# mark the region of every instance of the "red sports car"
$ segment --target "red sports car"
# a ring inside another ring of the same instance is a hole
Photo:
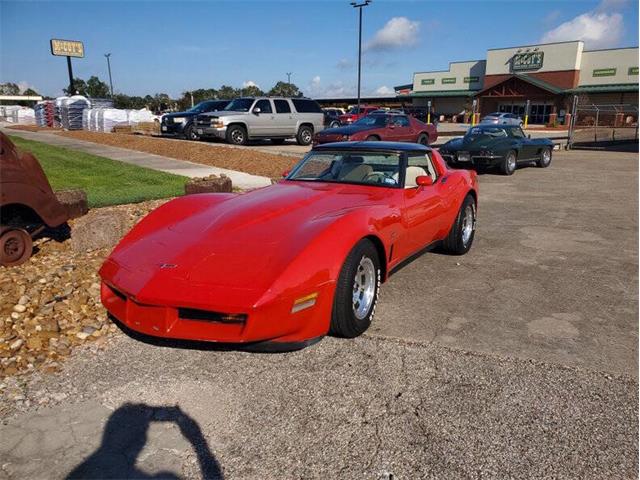
[[[242,194],[203,194],[187,196],[168,202],[148,215],[127,234],[100,269],[102,302],[112,316],[133,330],[154,336],[251,345],[254,349],[288,350],[310,345],[329,333],[344,337],[357,337],[369,327],[376,308],[379,287],[397,268],[417,253],[439,245],[452,254],[465,254],[473,243],[476,221],[477,179],[474,171],[448,169],[438,152],[417,144],[374,142],[352,142],[321,145],[312,149],[284,179],[274,185]]]
[[[380,108],[376,106],[365,105],[361,105],[359,109],[357,106],[352,107],[348,112],[338,117],[339,120],[342,125],[348,125],[369,114],[374,111]]]
[[[343,141],[390,141],[418,143],[424,145],[428,145],[436,141],[438,137],[436,126],[430,124],[426,124],[412,117],[402,114],[376,113],[362,118],[351,125],[342,127],[325,129],[317,133],[314,137],[314,143],[319,144]]]

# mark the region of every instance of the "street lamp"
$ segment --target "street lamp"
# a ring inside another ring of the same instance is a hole
[[[353,2],[350,3],[352,7],[357,8],[359,12],[359,21],[358,56],[358,71],[357,94],[357,102],[358,112],[360,112],[360,106],[361,84],[361,64],[362,30],[362,8],[368,6],[373,0],[365,0],[361,3]]]
[[[291,80],[290,82],[291,76],[293,72],[287,72],[286,74],[288,78],[288,82],[287,82],[290,87],[291,85]]]
[[[111,71],[110,64],[110,59],[111,53],[107,53],[103,55],[105,56],[107,60],[109,77],[110,86],[111,98],[113,98],[113,88]]]

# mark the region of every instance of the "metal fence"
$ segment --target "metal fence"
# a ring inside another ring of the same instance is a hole
[[[638,141],[638,118],[639,110],[638,105],[628,104],[602,104],[582,103],[577,95],[573,100],[571,121],[569,129],[568,142],[568,148],[576,148],[582,146],[601,146],[609,144],[623,142]]]

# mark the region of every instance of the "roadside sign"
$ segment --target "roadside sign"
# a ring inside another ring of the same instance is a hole
[[[84,44],[80,41],[55,39],[51,39],[50,42],[52,55],[57,56],[65,56],[83,58],[84,56]]]

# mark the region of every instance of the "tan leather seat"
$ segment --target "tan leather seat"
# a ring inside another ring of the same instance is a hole
[[[373,172],[373,168],[369,165],[354,163],[347,163],[341,167],[338,178],[342,180],[351,181],[362,181],[369,175]]]
[[[413,188],[417,187],[416,178],[419,176],[427,176],[428,174],[423,168],[415,166],[408,166],[406,171],[405,180],[405,188]]]

